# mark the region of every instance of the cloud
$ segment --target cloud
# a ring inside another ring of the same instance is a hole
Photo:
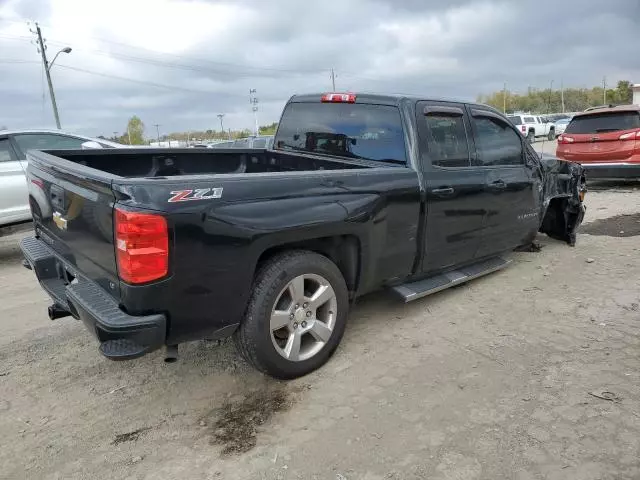
[[[331,90],[330,69],[335,68],[338,90],[398,92],[467,99],[502,88],[504,81],[512,91],[547,87],[550,83],[589,87],[600,83],[604,75],[610,83],[623,79],[640,82],[640,61],[636,53],[640,18],[640,3],[626,0],[582,0],[578,9],[574,2],[483,0],[350,0],[324,0],[320,2],[239,0],[233,1],[173,0],[94,0],[85,3],[72,0],[6,0],[0,4],[0,124],[15,127],[52,126],[53,120],[47,97],[43,104],[43,70],[24,19],[38,20],[47,39],[49,60],[62,46],[72,46],[72,54],[61,54],[51,70],[64,129],[95,135],[122,131],[128,118],[135,113],[149,125],[159,123],[165,132],[217,128],[217,113],[225,113],[225,125],[234,128],[252,128],[253,122],[248,89],[257,88],[260,124],[276,121],[285,102],[294,93]]]

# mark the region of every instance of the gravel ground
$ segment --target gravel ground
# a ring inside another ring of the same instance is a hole
[[[226,342],[199,342],[181,346],[181,360],[174,364],[164,364],[160,352],[132,362],[113,363],[98,355],[97,345],[80,323],[67,317],[50,323],[45,313],[48,302],[32,273],[22,268],[17,243],[23,232],[0,238],[0,296],[4,314],[0,346],[0,478],[15,479],[367,479],[518,479],[640,479],[640,270],[638,237],[639,230],[640,184],[626,184],[588,192],[586,222],[575,249],[540,235],[541,252],[512,254],[513,264],[503,271],[404,306],[383,293],[360,300],[353,310],[343,343],[333,359],[320,371],[290,383],[277,382],[252,371]]]

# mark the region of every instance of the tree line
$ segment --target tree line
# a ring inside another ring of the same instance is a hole
[[[184,132],[175,132],[160,135],[160,141],[176,140],[181,141],[191,141],[195,138],[201,141],[235,139],[249,137],[255,133],[249,129],[224,131],[212,129],[205,130]],[[148,136],[144,136],[146,127],[144,123],[138,116],[134,115],[128,121],[124,133],[120,134],[116,133],[112,136],[98,136],[101,138],[111,140],[121,144],[134,145],[145,145],[157,140],[157,135],[154,136],[152,131]],[[277,129],[278,121],[267,125],[259,126],[259,135],[274,135]]]
[[[617,82],[616,88],[609,88],[605,90],[601,87],[586,88],[544,89],[529,88],[525,94],[512,92],[508,90],[504,90],[485,95],[481,94],[477,98],[478,102],[490,105],[501,111],[506,106],[506,112],[509,113],[518,111],[535,113],[539,114],[565,112],[575,112],[582,111],[589,107],[607,104],[630,104],[632,100],[632,90],[630,81],[622,80]],[[563,107],[563,96],[564,98],[564,110]]]

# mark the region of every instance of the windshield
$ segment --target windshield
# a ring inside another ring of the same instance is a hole
[[[286,150],[292,150],[395,163],[406,163],[406,155],[403,131],[399,109],[394,106],[363,104],[333,103],[290,103],[284,110],[275,141],[275,148]]]
[[[517,116],[507,116],[508,120],[514,125],[520,125],[522,124],[521,117]]]
[[[578,116],[573,118],[566,129],[566,133],[581,134],[588,134],[610,132],[640,128],[640,113],[635,111],[623,111],[619,112],[604,112]]]

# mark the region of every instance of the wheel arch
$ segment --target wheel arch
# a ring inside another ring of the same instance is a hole
[[[361,258],[362,251],[360,239],[355,234],[345,234],[294,241],[271,246],[262,251],[257,260],[254,275],[269,259],[282,252],[293,250],[305,250],[314,252],[324,256],[336,264],[343,276],[347,285],[349,291],[350,297],[354,297],[360,284],[361,270],[362,263]]]

